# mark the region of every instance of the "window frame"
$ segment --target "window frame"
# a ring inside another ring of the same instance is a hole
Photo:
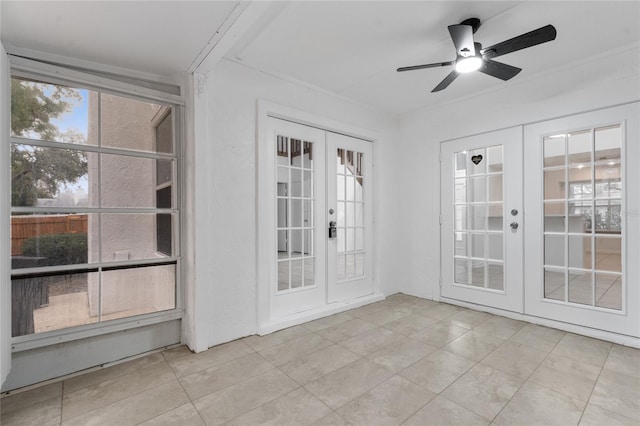
[[[145,102],[150,102],[167,107],[162,116],[172,113],[173,153],[168,154],[86,145],[73,145],[66,143],[9,136],[9,145],[24,143],[28,145],[49,148],[79,149],[85,152],[97,152],[107,154],[117,154],[152,159],[169,159],[173,161],[173,207],[169,209],[147,208],[55,207],[10,207],[9,214],[42,212],[55,213],[113,213],[171,213],[174,218],[172,237],[173,256],[158,259],[128,260],[105,262],[101,257],[99,262],[73,265],[66,265],[18,269],[9,271],[11,278],[34,274],[58,272],[65,271],[69,273],[107,269],[161,265],[170,263],[175,265],[175,305],[174,309],[81,325],[15,337],[11,337],[12,352],[18,352],[150,325],[183,318],[183,291],[182,240],[183,235],[181,215],[183,210],[182,190],[184,179],[182,170],[184,103],[182,96],[99,76],[65,67],[9,55],[10,69],[9,78],[17,77],[77,88],[97,91],[103,93]],[[8,180],[4,187],[11,193],[11,181]],[[155,177],[155,162],[153,172]]]

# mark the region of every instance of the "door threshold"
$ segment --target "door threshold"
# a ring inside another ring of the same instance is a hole
[[[257,326],[257,334],[262,336],[277,331],[314,320],[372,303],[383,300],[387,297],[383,294],[378,293],[366,296],[350,300],[337,302],[309,310],[288,315],[274,319]]]
[[[550,319],[529,315],[471,303],[444,297],[440,297],[440,301],[446,303],[466,308],[489,313],[546,327],[581,335],[622,345],[636,348],[640,348],[640,338],[636,337],[592,328]]]

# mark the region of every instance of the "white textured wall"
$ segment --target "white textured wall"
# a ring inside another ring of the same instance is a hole
[[[440,183],[439,146],[441,141],[600,108],[640,99],[639,49],[636,44],[627,49],[574,66],[567,66],[563,70],[534,79],[527,78],[526,70],[510,82],[504,84],[504,88],[429,109],[422,109],[402,117],[400,128],[400,146],[404,152],[405,167],[400,170],[402,180],[414,196],[404,200],[401,211],[402,239],[406,244],[406,259],[403,267],[407,272],[400,285],[400,291],[424,297],[431,298],[437,293],[440,260],[439,231],[439,187]]]
[[[208,304],[207,316],[197,321],[198,332],[207,330],[209,346],[255,333],[256,326],[256,108],[257,99],[262,99],[334,120],[380,133],[383,139],[375,145],[375,210],[376,253],[377,277],[385,294],[395,293],[399,285],[394,267],[400,263],[396,259],[402,247],[395,233],[391,232],[396,220],[399,198],[394,161],[398,158],[395,121],[385,114],[338,97],[276,78],[223,59],[209,74],[205,86],[206,100],[196,104],[201,107],[206,104],[206,141],[196,140],[195,153],[196,182],[195,219],[195,257],[196,298],[205,297]]]
[[[0,140],[3,141],[3,146],[0,150],[0,184],[3,188],[0,194],[0,385],[4,382],[11,366],[11,296],[10,273],[10,241],[9,237],[10,227],[10,193],[8,189],[10,184],[10,167],[9,150],[6,143],[9,135],[10,109],[9,98],[10,84],[8,59],[4,48],[0,43]]]

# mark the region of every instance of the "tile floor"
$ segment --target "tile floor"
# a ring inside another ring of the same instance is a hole
[[[386,300],[264,336],[251,336],[193,355],[183,346],[23,392],[6,395],[1,400],[1,425],[259,425],[449,425],[640,425],[640,350],[397,293]]]

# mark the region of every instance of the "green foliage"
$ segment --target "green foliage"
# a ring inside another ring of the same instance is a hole
[[[43,266],[68,265],[87,263],[88,257],[87,233],[77,233],[75,234],[61,234],[43,235],[25,240],[23,243],[23,255],[30,257],[46,257],[47,259]]]
[[[38,198],[53,198],[58,194],[60,184],[74,182],[87,173],[87,162],[85,154],[79,151],[37,147],[11,144],[12,205],[16,207],[35,206]],[[70,110],[74,102],[82,98],[76,89],[63,86],[11,79],[11,130],[13,135],[19,137],[37,137],[47,140],[53,140],[71,143],[85,143],[84,137],[76,132],[68,132],[61,134],[58,129],[50,120]]]
[[[56,85],[20,80],[11,78],[11,131],[14,136],[26,136],[31,132],[38,133],[44,140],[54,140],[58,133],[58,129],[54,124],[50,123],[50,119],[59,117],[63,113],[69,111],[74,100],[80,100],[81,98],[77,90],[72,88]]]

